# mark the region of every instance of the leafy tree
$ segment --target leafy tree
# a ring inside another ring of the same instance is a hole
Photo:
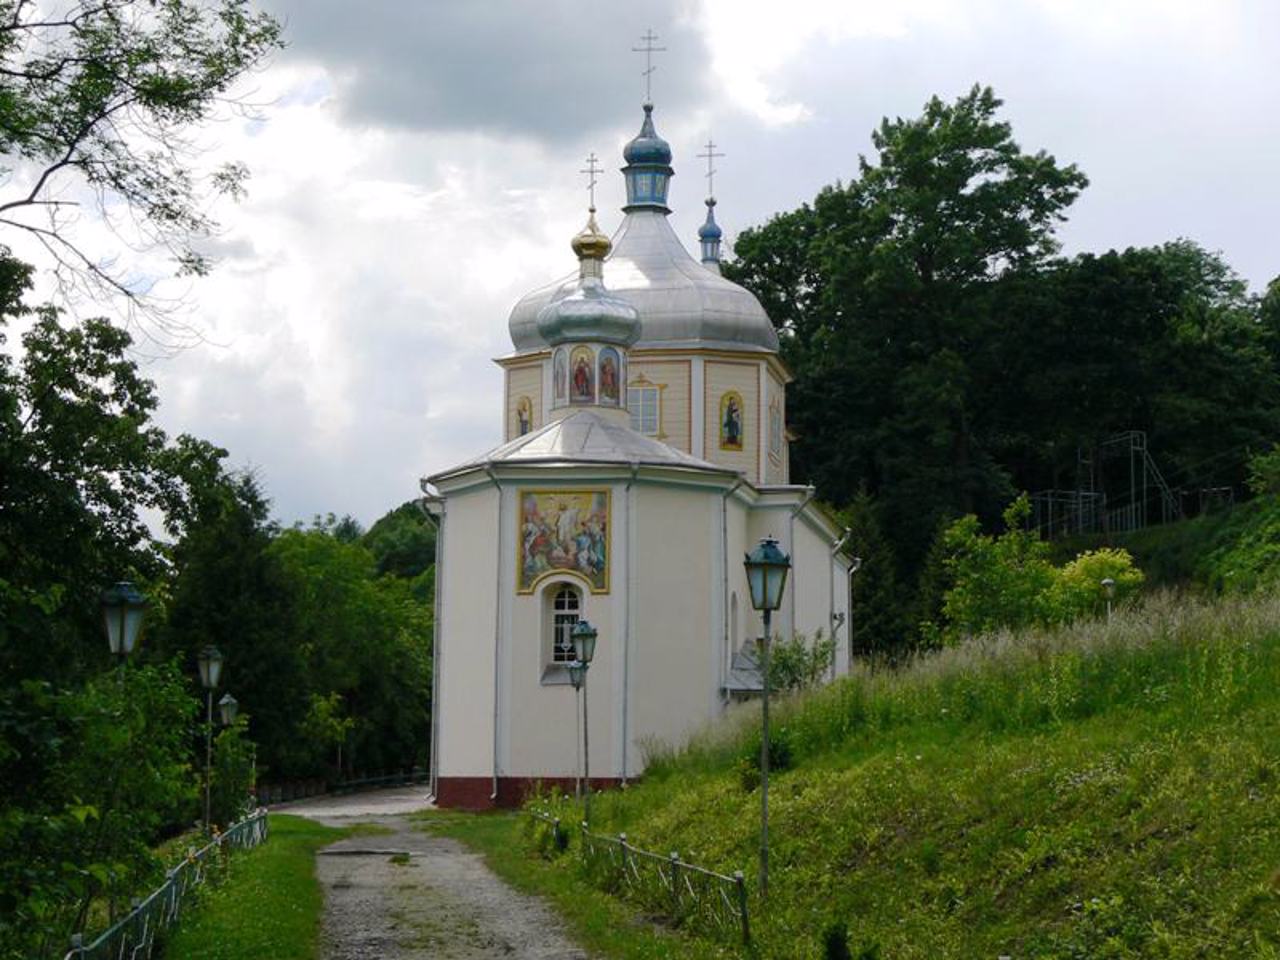
[[[70,225],[77,201],[66,199],[68,186],[86,187],[102,218],[115,225],[125,208],[146,241],[168,248],[182,273],[204,273],[209,262],[191,243],[212,226],[204,201],[209,191],[238,194],[248,173],[241,164],[229,164],[204,175],[190,129],[210,117],[237,81],[280,45],[279,23],[264,14],[251,11],[245,0],[74,0],[53,6],[24,0],[0,0],[0,152],[9,168],[32,166],[34,175],[15,182],[0,200],[0,225],[35,236],[51,256],[63,280],[99,295],[105,292],[138,302],[147,288],[118,273],[78,245]]]
[[[911,640],[904,614],[907,596],[898,586],[896,557],[892,545],[883,534],[877,502],[863,489],[840,515],[841,522],[850,532],[849,549],[861,558],[861,564],[850,580],[851,608],[848,627],[852,650],[856,655],[894,657],[906,649]]]
[[[364,544],[374,556],[378,574],[389,574],[410,579],[418,577],[435,563],[435,531],[415,501],[408,501],[378,519],[364,536]]]
[[[951,104],[932,98],[919,119],[885,119],[873,134],[876,162],[862,158],[854,181],[825,189],[814,202],[743,235],[735,245],[738,258],[725,272],[759,293],[784,329],[783,352],[798,375],[789,407],[799,438],[793,448],[796,468],[838,503],[848,503],[864,481],[880,499],[904,563],[911,567],[921,558],[939,519],[972,510],[991,517],[1011,491],[1007,475],[983,442],[983,385],[1000,374],[988,347],[996,320],[988,309],[991,287],[1004,274],[1043,262],[1057,249],[1052,230],[1087,181],[1073,165],[1061,166],[1046,153],[1025,154],[997,113],[1001,103],[989,88],[975,87]]]

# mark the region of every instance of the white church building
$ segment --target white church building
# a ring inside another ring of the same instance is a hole
[[[790,484],[785,399],[786,371],[773,325],[754,295],[719,275],[720,237],[711,197],[700,233],[701,261],[688,254],[667,220],[672,150],[655,131],[651,105],[645,104],[642,129],[624,150],[627,204],[613,241],[598,230],[593,209],[586,228],[571,242],[579,270],[520,299],[508,320],[514,352],[495,361],[505,370],[504,445],[422,481],[424,503],[438,523],[431,790],[440,806],[474,808],[517,804],[535,783],[571,785],[579,765],[577,699],[566,667],[574,658],[569,633],[579,618],[591,621],[600,636],[588,678],[592,786],[615,785],[642,775],[649,743],[678,744],[761,684],[754,653],[762,622],[751,606],[742,558],[768,534],[793,558],[785,596],[773,620],[774,636],[836,634],[835,675],[848,670],[849,558],[842,552],[846,536],[815,503],[813,488]]]

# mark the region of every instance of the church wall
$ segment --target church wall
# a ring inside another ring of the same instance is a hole
[[[575,747],[575,692],[568,682],[544,683],[544,626],[548,601],[563,583],[580,589],[582,600],[580,615],[598,629],[597,651],[588,674],[590,721],[591,770],[593,778],[615,774],[612,754],[614,703],[611,679],[624,634],[614,616],[614,594],[592,594],[581,581],[570,576],[554,576],[542,582],[532,595],[513,596],[506,686],[510,693],[511,710],[504,720],[503,775],[515,777],[574,777],[577,754]],[[620,538],[615,531],[610,539],[616,546]]]
[[[492,772],[494,665],[494,628],[498,609],[497,596],[498,497],[495,490],[487,487],[449,497],[444,525],[444,551],[441,561],[441,621],[439,625],[439,666],[442,676],[436,715],[439,720],[439,769],[441,777],[488,777]]]
[[[720,517],[720,494],[638,485],[635,556],[637,560],[633,614],[635,626],[631,683],[630,751],[638,757],[644,738],[653,737],[677,745],[714,715],[719,679],[717,652],[722,641],[713,624],[711,594],[723,585],[715,561],[719,555]]]
[[[708,359],[705,363],[703,409],[704,429],[704,451],[699,455],[710,462],[742,471],[754,482],[759,480],[760,422],[760,363]],[[740,427],[737,446],[733,444],[723,428],[725,396],[733,392],[741,400]]]
[[[527,366],[509,367],[506,371],[506,405],[504,421],[504,441],[509,441],[520,435],[518,409],[521,398],[529,399],[530,429],[535,430],[543,424],[542,388],[543,375],[541,361]]]
[[[785,436],[786,410],[785,405],[785,387],[771,368],[765,378],[766,390],[764,407],[766,419],[764,428],[765,458],[765,484],[785,484],[789,482],[787,443]]]
[[[820,629],[825,637],[830,635],[831,575],[830,539],[823,537],[799,516],[793,522],[792,560],[795,575],[791,579],[790,589],[794,591],[795,631],[812,640]]]
[[[727,611],[727,642],[721,640],[721,684],[725,680],[733,654],[742,647],[747,638],[756,636],[754,611],[751,605],[750,594],[742,559],[756,544],[748,536],[748,507],[731,496],[727,506],[727,562],[726,567],[728,588]]]
[[[685,452],[691,452],[691,365],[689,360],[646,360],[642,354],[632,354],[629,359],[628,387],[643,386],[642,378],[659,389],[661,420],[657,439]]]

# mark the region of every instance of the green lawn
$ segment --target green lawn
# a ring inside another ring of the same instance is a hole
[[[771,902],[752,904],[759,956],[788,960],[800,957],[1061,960],[1280,958],[1280,598],[1206,603],[1162,600],[1114,619],[1048,633],[998,637],[927,659],[900,673],[861,674],[780,706],[776,728],[795,761],[771,783]],[[596,829],[727,872],[740,868],[755,882],[760,792],[745,764],[759,710],[753,705],[679,754],[659,757],[640,786],[601,795],[592,805]],[[528,860],[532,845],[508,819],[494,818],[458,833],[487,852],[498,869],[571,902],[577,884],[571,855],[550,863]],[[610,956],[700,956],[701,947],[654,954],[624,952],[625,944],[601,951]],[[847,929],[847,954],[823,952],[824,934]],[[578,819],[571,801],[551,804],[565,823]]]
[[[304,818],[271,813],[269,840],[257,849],[232,855],[228,880],[205,890],[196,909],[187,913],[165,947],[164,956],[170,960],[314,960],[323,901],[314,866],[315,851],[347,835],[350,831],[326,827]]]

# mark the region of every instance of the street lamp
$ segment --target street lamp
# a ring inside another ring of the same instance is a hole
[[[238,714],[238,701],[229,693],[225,693],[218,703],[222,725],[228,727],[234,724]]]
[[[124,663],[136,646],[147,604],[146,599],[131,582],[121,581],[102,591],[100,600],[110,651],[120,659],[121,679],[122,683]]]
[[[591,792],[589,768],[589,717],[586,681],[589,667],[593,659],[597,641],[598,631],[587,620],[579,620],[574,626],[571,633],[576,659],[569,667],[570,679],[576,690],[581,689],[583,704],[584,813],[584,819],[589,825],[590,819],[590,802]]]
[[[761,664],[763,693],[762,704],[761,787],[762,792],[760,868],[760,885],[762,898],[767,897],[768,869],[768,792],[770,735],[769,720],[771,615],[780,606],[791,561],[788,555],[781,551],[775,538],[766,536],[751,553],[746,555],[744,562],[753,608],[762,613],[764,633],[761,643]]]
[[[1115,580],[1109,576],[1100,581],[1107,598],[1107,617],[1110,621],[1112,614],[1112,605],[1115,592]]]
[[[219,682],[223,663],[223,657],[219,650],[212,645],[205,645],[198,655],[198,666],[201,683],[206,691],[206,745],[204,823],[206,831],[211,830],[211,779],[213,715],[212,710],[212,695]]]

